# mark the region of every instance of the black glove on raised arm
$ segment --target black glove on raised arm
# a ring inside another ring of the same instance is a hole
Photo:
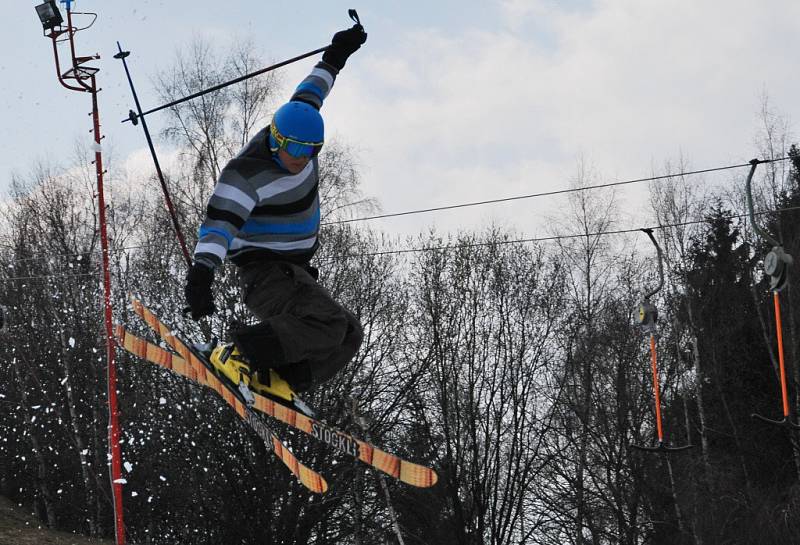
[[[346,61],[349,56],[356,51],[366,42],[367,36],[362,25],[357,24],[347,30],[339,31],[333,36],[331,44],[323,55],[322,60],[340,70],[344,67]]]
[[[214,279],[214,270],[206,266],[195,262],[190,269],[186,277],[185,295],[191,314],[192,319],[197,320],[205,316],[213,314],[216,310],[213,300],[213,296],[210,289]]]

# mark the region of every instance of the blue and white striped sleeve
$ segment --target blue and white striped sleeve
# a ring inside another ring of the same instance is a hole
[[[213,269],[221,265],[233,240],[250,215],[258,200],[258,196],[255,190],[245,178],[229,165],[223,170],[207,205],[206,217],[199,229],[198,241],[194,254],[195,262],[203,264]]]
[[[290,101],[301,101],[310,104],[319,110],[324,100],[328,95],[333,85],[338,72],[336,68],[327,63],[320,61],[314,68],[310,74],[299,84],[291,98]]]

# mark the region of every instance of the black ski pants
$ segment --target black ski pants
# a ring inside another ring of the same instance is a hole
[[[233,332],[234,341],[256,368],[275,368],[291,383],[307,387],[325,382],[330,379],[354,357],[363,339],[363,328],[352,313],[333,300],[329,292],[312,277],[307,267],[281,261],[266,261],[248,264],[239,269],[243,302],[262,323]]]

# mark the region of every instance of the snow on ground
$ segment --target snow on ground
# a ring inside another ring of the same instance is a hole
[[[51,531],[44,528],[42,523],[34,516],[28,513],[28,510],[17,506],[6,498],[0,496],[0,545],[113,545],[113,540],[102,540],[89,538],[68,533]]]

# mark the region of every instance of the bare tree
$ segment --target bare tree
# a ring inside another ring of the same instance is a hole
[[[561,239],[558,244],[563,259],[572,318],[563,330],[564,373],[566,385],[563,419],[565,447],[574,450],[570,469],[561,474],[563,478],[572,473],[575,477],[568,479],[568,489],[564,491],[569,497],[567,503],[572,509],[572,528],[564,529],[570,537],[570,542],[580,545],[586,543],[586,530],[594,543],[598,538],[597,534],[601,524],[592,520],[592,503],[589,480],[590,447],[594,400],[598,393],[595,389],[595,355],[599,345],[599,318],[606,308],[611,290],[613,260],[609,254],[609,239],[598,233],[609,230],[615,220],[616,214],[613,194],[605,197],[599,197],[596,192],[581,191],[570,194],[570,214],[562,216],[559,222],[563,231],[568,224],[570,234],[578,230],[583,236],[571,239]],[[572,187],[579,188],[591,185],[594,174],[586,162],[581,162]]]
[[[464,235],[450,241],[451,250],[424,252],[414,266],[412,279],[417,288],[413,334],[418,359],[428,368],[416,398],[424,413],[416,411],[424,441],[437,452],[443,496],[434,501],[447,513],[446,519],[424,533],[439,543],[475,544],[480,543],[505,544],[526,542],[539,528],[539,517],[527,510],[535,481],[548,461],[541,451],[543,435],[548,431],[546,369],[552,362],[552,337],[560,313],[561,277],[539,248],[508,244],[511,236],[491,230],[480,236]],[[443,242],[431,237],[425,246],[441,246]]]

